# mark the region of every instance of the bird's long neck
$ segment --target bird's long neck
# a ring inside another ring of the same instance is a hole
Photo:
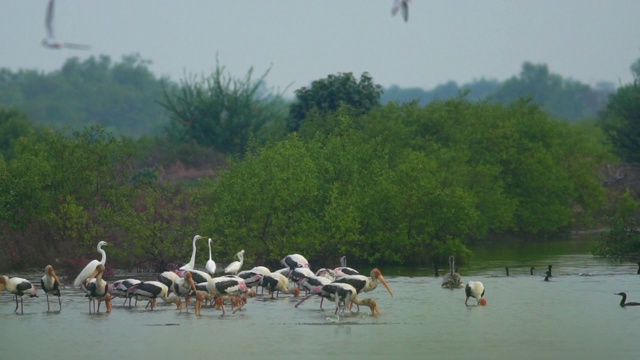
[[[454,271],[455,261],[453,257],[451,257],[449,258],[450,270],[450,274],[453,275]]]
[[[208,243],[209,247],[209,257],[210,261],[212,258],[211,247],[211,243],[210,239]]]
[[[618,295],[622,296],[621,303],[620,301],[620,306],[625,306],[626,298],[626,294],[620,294]]]
[[[195,264],[196,250],[196,244],[197,238],[195,238],[193,239],[192,248],[192,255],[189,264],[191,268],[194,268]]]
[[[106,262],[106,252],[102,249],[101,244],[99,244],[97,250],[98,248],[98,252],[102,255],[100,263],[104,265]]]

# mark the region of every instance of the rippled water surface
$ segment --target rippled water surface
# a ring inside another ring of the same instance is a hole
[[[64,288],[61,312],[46,312],[45,296],[25,301],[24,315],[16,315],[10,293],[0,293],[0,326],[3,336],[2,354],[29,358],[154,358],[237,358],[325,358],[388,359],[399,356],[403,359],[600,359],[604,358],[637,359],[640,349],[637,328],[640,318],[640,307],[621,308],[615,292],[626,291],[630,301],[640,301],[640,280],[636,264],[595,258],[579,249],[553,249],[545,255],[513,249],[501,252],[478,251],[472,263],[459,269],[464,281],[479,280],[485,284],[487,307],[464,306],[464,290],[441,289],[441,279],[430,275],[405,276],[393,275],[397,270],[387,272],[386,277],[395,293],[393,298],[381,287],[363,296],[376,298],[382,314],[374,318],[369,315],[368,309],[339,318],[333,313],[333,303],[324,303],[325,310],[319,310],[319,300],[312,299],[295,309],[295,300],[287,296],[272,300],[266,296],[250,299],[244,311],[222,317],[220,312],[206,307],[200,316],[175,310],[174,306],[162,305],[153,311],[145,310],[143,304],[132,310],[122,306],[122,299],[115,299],[112,314],[89,315],[87,301],[79,290]],[[543,282],[543,272],[549,264],[553,265],[553,276],[549,282]],[[529,266],[536,266],[534,276],[529,273]],[[507,265],[511,276],[505,276]],[[56,300],[51,309],[58,309]]]

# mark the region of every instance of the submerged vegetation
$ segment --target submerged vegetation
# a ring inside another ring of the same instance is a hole
[[[296,92],[299,97],[291,103],[266,88],[263,77],[252,81],[250,70],[244,79],[233,79],[219,66],[211,77],[191,78],[178,85],[165,84],[157,105],[164,108],[162,131],[154,136],[127,137],[102,126],[46,127],[31,121],[31,115],[12,108],[0,108],[0,254],[0,269],[40,267],[55,260],[71,264],[102,240],[109,241],[109,262],[123,268],[143,267],[161,271],[171,263],[183,261],[196,233],[213,238],[213,252],[225,260],[244,248],[247,263],[274,264],[286,253],[301,253],[318,265],[332,265],[339,254],[361,263],[420,265],[444,263],[451,253],[463,258],[469,255],[468,245],[475,241],[488,241],[515,234],[551,235],[611,223],[611,231],[596,253],[606,256],[624,256],[640,250],[637,228],[637,191],[607,187],[605,168],[618,162],[605,132],[591,120],[578,123],[559,122],[531,97],[505,102],[470,100],[466,94],[427,103],[380,103],[381,88],[365,73],[358,82],[350,73],[332,75]],[[109,73],[125,69],[147,73],[144,63],[131,58],[123,63],[97,67]]]

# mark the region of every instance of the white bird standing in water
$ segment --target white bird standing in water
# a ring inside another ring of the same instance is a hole
[[[195,235],[193,239],[192,248],[192,255],[190,261],[186,264],[181,267],[180,266],[180,270],[194,270],[195,265],[196,251],[196,241],[200,239],[204,239],[204,237],[199,235]]]
[[[224,270],[225,274],[231,274],[236,275],[240,270],[243,264],[243,259],[245,251],[241,249],[241,251],[236,254],[236,255],[239,259],[239,261],[235,261],[228,265]]]
[[[104,241],[100,241],[97,246],[97,250],[102,256],[101,261],[93,260],[87,264],[74,281],[73,285],[76,287],[82,285],[87,278],[91,275],[99,264],[106,265],[106,254],[104,250],[102,250],[102,246],[108,245],[108,243]]]
[[[216,270],[216,263],[213,261],[211,251],[211,245],[212,239],[210,238],[208,239],[209,251],[209,259],[206,264],[205,268],[209,274],[213,276]]]
[[[408,20],[408,4],[410,0],[394,0],[394,3],[391,12],[394,17],[400,8],[402,11],[402,16],[405,22],[409,21]]]
[[[54,0],[50,0],[48,4],[47,10],[45,18],[45,26],[47,33],[46,38],[42,40],[42,45],[48,48],[53,49],[60,49],[65,48],[81,50],[88,50],[91,46],[85,45],[62,42],[57,39],[54,32],[53,27],[54,6],[55,4]]]

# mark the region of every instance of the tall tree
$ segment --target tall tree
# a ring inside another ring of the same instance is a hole
[[[372,77],[366,72],[361,75],[359,80],[356,80],[352,73],[348,72],[335,75],[329,75],[327,78],[313,81],[310,88],[304,87],[295,91],[296,101],[290,106],[290,116],[289,131],[297,131],[309,112],[314,109],[322,114],[336,111],[342,105],[347,105],[355,110],[357,114],[363,114],[380,105],[380,97],[382,93],[382,87],[374,83]]]

